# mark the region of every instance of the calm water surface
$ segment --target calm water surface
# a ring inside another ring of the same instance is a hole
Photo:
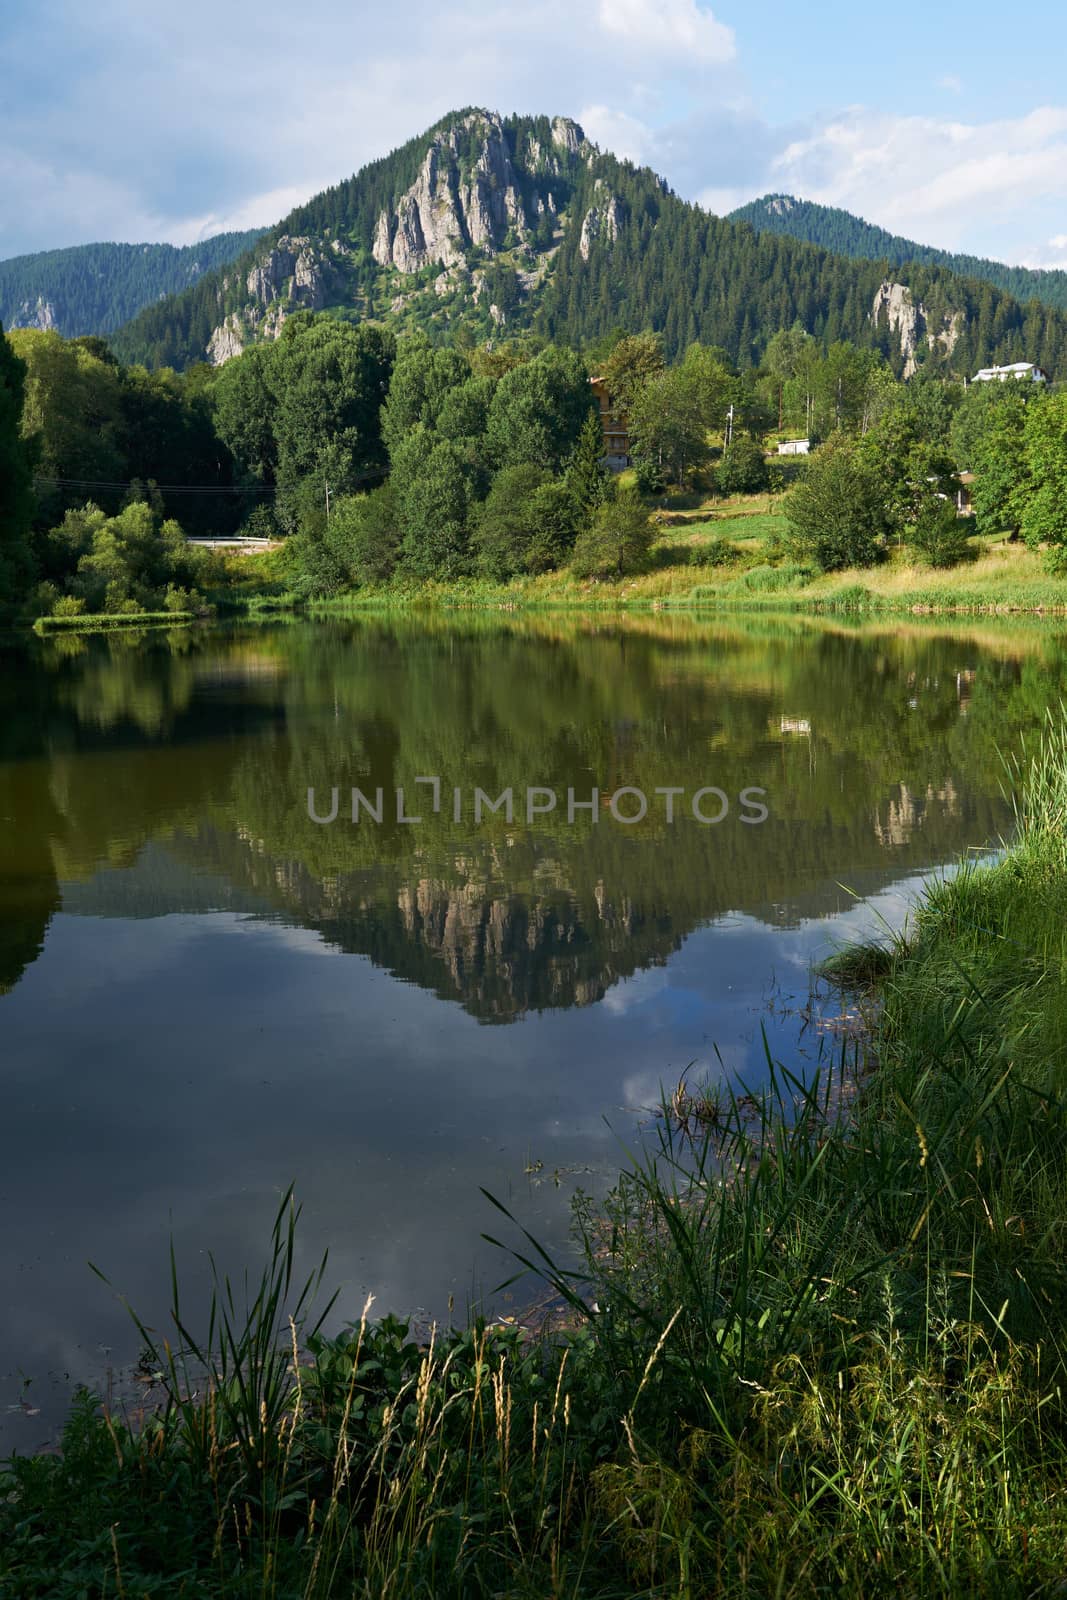
[[[993,842],[1008,823],[1000,761],[1067,691],[1067,641],[1056,627],[865,630],[783,621],[476,618],[368,621],[0,645],[0,1277],[0,1443],[31,1450],[48,1437],[71,1385],[136,1359],[139,1340],[114,1290],[163,1327],[171,1235],[194,1302],[209,1247],[230,1267],[259,1263],[280,1192],[296,1182],[306,1259],[331,1246],[329,1277],[352,1318],[372,1291],[379,1307],[435,1318],[494,1288],[510,1267],[479,1235],[503,1222],[478,1192],[487,1187],[553,1246],[565,1243],[572,1191],[604,1187],[665,1083],[694,1062],[693,1077],[764,1077],[763,1027],[776,1054],[801,1069],[818,1061],[818,1031],[803,1024],[811,962],[879,918],[898,926],[923,874]],[[662,799],[634,827],[614,823],[604,803],[619,787],[700,789],[766,789],[767,822],[743,826],[736,801],[719,826],[664,820]],[[471,817],[472,794],[551,787],[562,806],[543,818]],[[382,825],[345,821],[350,787],[387,796]],[[338,822],[317,827],[306,811],[309,785],[324,809],[335,784],[343,796]],[[581,798],[601,789],[599,820],[561,813],[568,786]],[[438,815],[413,779],[439,775],[446,795]],[[391,796],[401,785],[421,824],[397,824]],[[464,792],[465,817],[452,820],[452,787]]]

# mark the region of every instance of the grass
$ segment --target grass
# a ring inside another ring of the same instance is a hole
[[[260,1282],[239,1293],[222,1277],[199,1320],[181,1304],[175,1268],[170,1344],[141,1330],[165,1383],[166,1405],[138,1424],[79,1399],[59,1455],[10,1462],[0,1483],[0,1592],[17,1600],[33,1595],[540,1597],[670,1597],[1031,1596],[1062,1594],[1067,1495],[1067,723],[1051,721],[1043,747],[1007,773],[1018,797],[1016,838],[994,865],[970,866],[928,888],[907,939],[838,963],[840,979],[878,988],[873,1040],[846,1043],[832,1070],[806,1084],[773,1065],[761,1095],[679,1091],[665,1105],[657,1146],[631,1161],[606,1205],[577,1205],[578,1265],[557,1266],[502,1213],[516,1270],[536,1269],[570,1312],[564,1326],[543,1340],[481,1322],[416,1342],[402,1322],[367,1315],[328,1337],[313,1306],[326,1263],[302,1281],[293,1272],[297,1211],[286,1196]]]
[[[892,549],[889,560],[878,567],[820,574],[782,554],[788,527],[780,496],[765,494],[718,499],[696,492],[663,496],[652,509],[658,523],[646,572],[621,579],[577,579],[567,568],[501,583],[470,577],[447,582],[402,580],[305,604],[289,590],[284,550],[228,557],[229,588],[211,596],[220,608],[254,615],[306,609],[318,615],[354,615],[366,610],[453,609],[521,610],[580,609],[593,611],[654,609],[793,610],[816,613],[965,614],[1064,613],[1067,609],[1067,580],[1048,574],[1042,555],[1001,536],[972,536],[973,561],[943,572],[913,560],[906,546]]]
[[[198,614],[191,611],[163,612],[146,612],[84,614],[76,616],[47,616],[38,618],[33,625],[35,631],[41,634],[79,632],[96,632],[128,627],[139,628],[149,626],[157,627],[182,626],[198,620]]]

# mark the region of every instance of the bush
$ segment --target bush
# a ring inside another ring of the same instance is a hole
[[[690,548],[690,559],[693,565],[705,565],[713,567],[722,567],[732,564],[737,558],[737,552],[728,540],[714,536],[705,543],[694,544]]]
[[[344,497],[337,502],[325,535],[328,546],[354,585],[372,586],[387,582],[393,576],[398,559],[400,535],[395,496],[389,483],[366,494]]]
[[[86,610],[86,603],[84,598],[64,594],[54,601],[51,610],[53,616],[63,618],[69,618],[83,615]]]
[[[643,495],[661,495],[666,485],[665,475],[657,460],[645,457],[637,457],[633,459],[636,486]]]
[[[652,531],[648,513],[635,489],[620,490],[615,499],[598,508],[591,527],[580,534],[574,549],[572,570],[578,577],[622,577],[647,570]]]
[[[715,473],[715,485],[721,494],[756,493],[766,489],[769,482],[769,474],[762,448],[755,440],[742,436],[735,439],[729,447]]]
[[[884,558],[888,527],[883,486],[874,468],[862,458],[855,444],[847,439],[834,440],[808,459],[801,482],[788,496],[784,510],[793,529],[795,550],[811,557],[824,572],[852,566],[871,566]]]
[[[974,553],[969,543],[969,528],[966,520],[959,517],[951,501],[932,498],[923,506],[908,533],[908,545],[931,566],[937,568],[950,568],[972,557]]]
[[[809,581],[813,574],[811,567],[792,561],[787,561],[776,567],[768,564],[762,564],[752,568],[740,580],[742,587],[757,592],[773,592],[800,586]]]

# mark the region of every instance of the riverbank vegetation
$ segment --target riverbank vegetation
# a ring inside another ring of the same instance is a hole
[[[1061,724],[1019,769],[1018,834],[1002,858],[932,885],[904,937],[862,960],[864,982],[878,984],[869,1039],[832,1074],[812,1088],[778,1071],[764,1097],[717,1097],[701,1131],[664,1120],[659,1147],[627,1169],[606,1206],[577,1206],[578,1269],[555,1267],[496,1210],[499,1237],[546,1278],[569,1315],[544,1337],[482,1322],[417,1341],[402,1322],[358,1314],[340,1334],[325,1334],[311,1305],[323,1272],[297,1277],[293,1213],[282,1206],[262,1284],[245,1295],[219,1282],[210,1317],[176,1302],[169,1344],[144,1328],[147,1370],[160,1372],[167,1403],[134,1423],[84,1397],[75,1408],[61,1454],[10,1462],[0,1483],[0,1584],[11,1596],[98,1594],[465,1596],[813,1596],[830,1593],[1027,1596],[1058,1593],[1067,1528],[1067,1294],[1061,1245],[1067,1204],[1067,735]]]
[[[781,594],[790,601],[840,603],[840,590],[862,582],[869,605],[946,603],[1057,606],[1067,543],[1067,395],[1030,381],[963,385],[932,371],[899,383],[882,352],[839,343],[827,347],[797,327],[774,335],[755,369],[738,370],[721,351],[694,344],[671,366],[656,334],[613,335],[580,352],[527,336],[469,351],[433,345],[420,333],[398,340],[388,328],[297,313],[274,344],[255,345],[217,370],[204,366],[179,374],[120,367],[103,341],[21,330],[5,339],[1,428],[9,461],[0,600],[28,619],[82,604],[88,613],[276,602],[381,601],[453,591],[463,604],[504,587],[516,603],[617,596],[734,604]],[[594,372],[628,427],[633,467],[620,475],[604,470],[602,430],[589,379]],[[975,559],[1001,535],[1035,557],[1016,572],[1018,598],[991,593],[1000,577]],[[265,538],[267,554],[237,563],[186,535]],[[805,430],[814,448],[808,458],[777,457],[777,442]]]

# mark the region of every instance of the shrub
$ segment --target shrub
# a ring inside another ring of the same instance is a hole
[[[908,545],[931,566],[937,568],[948,568],[972,557],[974,553],[969,543],[969,531],[967,522],[959,517],[952,502],[934,497],[922,506],[908,534]]]
[[[764,563],[752,568],[740,580],[742,587],[755,592],[773,592],[800,586],[808,581],[813,576],[811,567],[794,561],[787,561],[776,567]]]
[[[735,439],[729,447],[715,473],[715,485],[722,494],[755,493],[766,489],[769,481],[768,467],[761,447],[755,440],[742,436]]]
[[[694,544],[690,547],[690,559],[693,565],[705,565],[713,567],[722,567],[732,564],[737,558],[737,552],[728,540],[718,537],[713,537],[705,542]]]
[[[615,499],[598,508],[591,526],[580,535],[575,546],[571,567],[578,577],[620,577],[644,571],[648,565],[652,530],[648,513],[635,489],[620,490]]]
[[[369,493],[341,498],[336,504],[325,537],[330,550],[353,584],[372,586],[386,582],[393,576],[398,558],[400,535],[395,496],[391,485],[387,483]]]
[[[813,558],[822,571],[830,571],[851,566],[870,566],[883,559],[888,526],[882,482],[873,467],[864,460],[853,441],[836,439],[808,459],[802,480],[786,499],[785,512],[794,532],[794,547]]]
[[[64,595],[55,600],[50,613],[56,617],[75,617],[83,615],[86,610],[86,603],[84,598],[70,595]]]

